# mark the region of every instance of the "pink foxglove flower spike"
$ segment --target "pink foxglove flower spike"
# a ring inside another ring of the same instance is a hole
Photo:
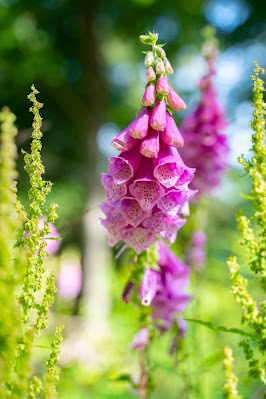
[[[122,240],[138,253],[143,252],[160,237],[173,243],[176,238],[177,232],[187,221],[183,217],[189,213],[188,201],[196,192],[189,189],[188,185],[193,178],[195,169],[187,167],[179,155],[177,148],[184,146],[184,141],[171,114],[171,108],[181,110],[185,108],[185,103],[169,86],[166,73],[172,73],[172,68],[161,46],[156,45],[157,34],[152,36],[156,39],[153,43],[153,52],[148,52],[145,61],[147,68],[146,77],[148,81],[142,100],[143,105],[136,119],[112,140],[112,144],[122,152],[117,156],[109,158],[108,174],[103,174],[102,181],[106,191],[107,201],[101,208],[107,218],[101,221],[109,235],[109,244],[113,245]]]
[[[208,73],[201,78],[198,86],[201,92],[201,98],[199,104],[194,111],[184,120],[180,129],[181,133],[186,137],[186,144],[180,153],[187,164],[196,168],[195,178],[192,183],[192,188],[199,190],[197,196],[198,200],[203,194],[211,194],[220,183],[223,174],[227,168],[228,164],[228,155],[229,149],[226,136],[222,132],[227,124],[224,111],[220,105],[213,81],[215,73],[214,65],[217,51],[217,44],[214,36],[205,48],[205,56],[208,69]],[[168,103],[176,110],[174,103],[178,102],[177,98],[170,89],[168,97]]]

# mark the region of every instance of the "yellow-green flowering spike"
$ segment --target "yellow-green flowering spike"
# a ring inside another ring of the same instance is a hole
[[[28,399],[35,399],[39,394],[42,390],[43,389],[42,382],[39,378],[40,377],[34,376],[30,382],[29,384],[28,393],[27,395]]]
[[[242,397],[238,395],[237,384],[238,386],[238,380],[236,376],[234,374],[232,370],[233,370],[233,362],[234,362],[232,349],[228,346],[227,345],[224,349],[224,355],[223,370],[226,380],[223,386],[223,398],[226,399],[241,399]]]
[[[247,161],[243,156],[239,158],[239,162],[248,174],[252,181],[252,186],[250,196],[253,203],[254,213],[251,220],[245,216],[242,210],[239,210],[236,217],[239,233],[241,237],[240,244],[249,251],[249,263],[251,271],[256,275],[260,276],[260,284],[266,293],[266,179],[266,157],[265,134],[265,121],[266,105],[263,100],[264,82],[258,75],[265,72],[255,62],[254,74],[250,77],[253,81],[253,101],[252,105],[254,106],[253,119],[250,124],[254,132],[252,136],[252,150],[254,154],[251,160]],[[248,280],[239,273],[240,267],[235,256],[231,256],[228,260],[228,265],[230,269],[230,276],[232,283],[231,290],[236,300],[241,304],[242,312],[242,322],[247,322],[249,326],[257,335],[258,347],[252,350],[248,341],[241,341],[240,345],[243,350],[249,366],[249,375],[260,380],[266,385],[265,374],[263,367],[258,359],[259,353],[264,355],[266,350],[266,308],[263,301],[259,307],[248,291]],[[254,220],[256,225],[252,227]]]
[[[21,273],[22,277],[21,288],[18,300],[23,312],[21,324],[23,331],[18,338],[15,364],[11,380],[7,385],[10,392],[10,397],[15,399],[23,397],[34,398],[38,396],[42,389],[42,382],[40,378],[35,376],[31,379],[32,369],[32,348],[36,335],[41,334],[48,324],[47,317],[49,309],[54,300],[54,293],[56,292],[55,281],[55,277],[53,274],[47,278],[46,290],[45,290],[42,301],[39,300],[40,295],[39,291],[43,288],[43,275],[45,271],[45,267],[44,258],[50,255],[45,251],[46,241],[42,238],[50,232],[49,223],[55,221],[57,217],[56,211],[57,205],[53,204],[47,209],[42,228],[40,228],[39,218],[43,216],[43,207],[46,201],[47,196],[51,190],[52,183],[43,179],[43,175],[45,171],[41,158],[41,153],[42,145],[41,141],[42,135],[41,129],[42,121],[39,111],[44,105],[38,102],[36,98],[37,90],[32,85],[32,92],[28,97],[32,104],[30,111],[34,114],[31,148],[29,153],[22,151],[24,155],[25,169],[29,176],[30,188],[28,192],[28,196],[31,201],[27,212],[18,200],[16,195],[17,191],[16,183],[14,183],[12,188],[13,194],[13,204],[17,214],[24,223],[16,244],[20,253],[19,260],[22,265],[20,270],[25,269]],[[54,385],[57,380],[54,378]],[[31,324],[28,323],[31,318]],[[48,396],[52,398],[57,396]]]
[[[51,345],[52,349],[53,348],[48,361],[46,362],[46,366],[47,372],[46,381],[44,391],[44,399],[53,399],[57,398],[56,388],[56,384],[59,382],[60,369],[57,365],[57,364],[59,360],[59,355],[60,351],[58,347],[59,347],[59,345],[62,341],[63,340],[62,335],[63,326],[61,325],[56,328],[55,337]]]
[[[13,181],[17,174],[15,168],[15,162],[17,155],[15,140],[17,133],[17,129],[14,124],[17,117],[6,107],[1,110],[0,115],[1,130],[0,135],[0,234],[0,307],[1,323],[0,336],[1,348],[0,371],[0,397],[4,398],[9,396],[10,388],[8,384],[11,378],[12,370],[16,353],[17,340],[21,330],[20,326],[21,322],[19,307],[16,301],[15,296],[16,286],[20,283],[19,262],[15,260],[18,256],[18,250],[14,247],[16,239],[16,232],[20,227],[21,223],[12,204],[14,195],[11,189]],[[10,334],[11,330],[14,333]]]

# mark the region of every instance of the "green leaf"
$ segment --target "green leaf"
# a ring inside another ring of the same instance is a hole
[[[114,378],[110,378],[111,381],[117,382],[121,381],[124,382],[128,382],[132,387],[136,389],[137,387],[136,383],[135,385],[131,378],[130,374],[120,374],[120,375]]]
[[[251,339],[254,341],[259,342],[259,340],[256,334],[250,333],[245,331],[241,329],[235,328],[229,328],[221,326],[216,326],[209,322],[201,320],[186,318],[184,320],[202,325],[206,327],[215,331],[219,331],[233,333],[250,338]]]
[[[239,193],[240,196],[246,199],[250,200],[254,200],[254,197],[252,196],[241,193]]]
[[[55,237],[42,237],[46,240],[54,240],[59,241],[63,240],[63,238]]]
[[[131,375],[129,374],[120,374],[120,375],[114,378],[110,378],[110,380],[115,381],[127,381],[131,382]]]
[[[34,345],[35,347],[45,349],[49,349],[51,350],[54,349],[50,346],[40,345]]]

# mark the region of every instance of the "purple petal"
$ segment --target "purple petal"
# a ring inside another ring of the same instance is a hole
[[[173,187],[177,182],[184,170],[183,165],[175,159],[174,155],[177,150],[174,148],[163,146],[159,153],[158,158],[154,159],[154,177],[163,185],[168,188]]]
[[[131,178],[133,177],[139,167],[141,160],[141,155],[138,148],[136,149],[134,148],[133,150],[123,153],[118,156],[113,156],[108,159],[110,163],[108,167],[108,171],[113,177],[114,183],[119,184],[127,182]]]
[[[150,212],[145,211],[139,204],[138,202],[135,198],[131,197],[125,197],[121,199],[120,200],[117,205],[117,208],[121,213],[127,222],[131,225],[135,227],[137,227],[143,220],[149,216]]]
[[[125,183],[119,184],[117,184],[113,181],[113,177],[110,175],[104,173],[103,172],[101,181],[106,190],[106,194],[108,202],[112,202],[117,200],[126,195],[127,191],[127,187]]]
[[[128,228],[123,234],[123,240],[138,254],[144,251],[156,241],[156,237],[150,232],[146,229],[141,227],[136,227],[134,228]]]

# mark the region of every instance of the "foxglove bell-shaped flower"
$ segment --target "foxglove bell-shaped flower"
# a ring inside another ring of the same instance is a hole
[[[133,197],[124,197],[117,203],[117,208],[121,213],[128,224],[132,225],[133,227],[137,227],[142,221],[148,217],[151,211],[149,212],[143,209],[139,204],[137,200]]]
[[[188,194],[188,191],[184,190],[174,189],[168,189],[163,197],[158,201],[157,206],[160,210],[170,217],[172,218],[175,217],[180,209],[180,206],[184,204],[186,202]]]
[[[102,176],[102,183],[106,190],[106,195],[109,202],[112,202],[117,200],[126,195],[127,191],[127,187],[125,183],[119,184],[115,183],[113,179],[112,175],[107,174],[103,173]]]
[[[138,148],[133,150],[134,151],[130,151],[120,154],[120,156],[114,156],[109,158],[109,162],[108,170],[110,174],[113,178],[113,182],[117,184],[125,183],[132,178],[138,169],[142,158]]]
[[[152,160],[147,159],[143,158],[139,171],[136,175],[135,180],[129,187],[129,191],[137,200],[142,208],[146,210],[152,210],[159,200],[164,194],[165,190],[154,176],[153,173],[153,164]]]
[[[161,149],[158,156],[154,161],[154,175],[159,182],[164,186],[168,188],[174,187],[177,182],[179,178],[183,173],[184,169],[183,165],[175,159],[175,149],[170,147],[165,146],[161,146]]]
[[[153,310],[152,316],[156,321],[157,328],[158,328],[162,331],[171,330],[174,320],[180,320],[180,313],[184,311],[191,299],[191,296],[187,294],[186,290],[190,282],[190,271],[189,267],[182,263],[178,257],[161,241],[159,241],[159,256],[158,261],[159,271],[148,269],[145,271],[140,288],[140,294],[143,304],[143,300],[147,295],[149,300],[151,298],[150,306]],[[183,330],[183,335],[186,328],[183,324]]]
[[[136,227],[134,228],[128,228],[123,231],[122,238],[138,255],[150,246],[154,244],[157,238],[156,237],[153,233],[143,227]]]
[[[172,329],[174,321],[178,324],[179,329],[178,334],[179,339],[184,337],[187,326],[186,322],[182,319],[182,313],[187,307],[192,298],[186,291],[190,281],[190,270],[161,240],[158,243],[159,256],[157,262],[158,270],[150,269],[145,270],[139,289],[139,295],[141,300],[141,304],[145,306],[150,306],[152,310],[152,318],[154,319],[156,328],[162,333]],[[142,349],[147,340],[147,331],[140,330],[134,338],[131,347],[137,350]]]

